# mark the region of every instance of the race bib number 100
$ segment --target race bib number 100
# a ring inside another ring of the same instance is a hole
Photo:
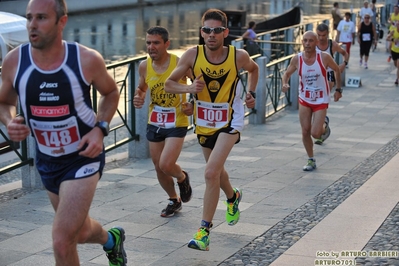
[[[35,136],[40,151],[45,154],[50,156],[57,157],[75,152],[77,151],[77,147],[80,141],[80,136],[78,130],[77,121],[75,117],[71,117],[67,119],[62,121],[37,121],[33,119],[30,120],[31,127]]]
[[[229,109],[229,103],[212,103],[200,101],[197,101],[196,108],[197,119],[196,122],[197,125],[209,128],[220,128],[226,125],[228,121]]]

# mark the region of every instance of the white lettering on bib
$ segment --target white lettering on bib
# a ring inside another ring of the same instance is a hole
[[[176,125],[176,109],[173,107],[163,107],[155,105],[150,115],[150,124],[160,127],[165,128],[174,128]]]
[[[321,88],[305,87],[305,93],[304,93],[306,100],[315,102],[316,103],[323,100],[324,94],[323,96],[323,91]]]
[[[196,125],[209,128],[221,128],[226,125],[228,121],[229,109],[229,103],[212,103],[201,101],[197,101],[196,108],[196,112],[197,116]]]
[[[79,134],[76,117],[71,117],[62,121],[38,121],[30,118],[30,123],[38,145],[39,150],[43,153],[50,156],[57,157],[68,154],[70,154],[77,151],[77,147],[81,139]]]

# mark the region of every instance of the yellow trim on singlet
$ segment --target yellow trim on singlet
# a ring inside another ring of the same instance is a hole
[[[392,13],[390,17],[391,23],[390,28],[389,26],[389,31],[391,31],[396,28],[396,24],[394,23],[399,22],[399,14],[397,15],[394,14],[396,13]]]
[[[186,94],[174,94],[165,92],[164,87],[165,82],[175,68],[177,64],[177,56],[173,54],[170,54],[170,62],[168,68],[164,73],[160,74],[154,71],[152,65],[153,60],[148,56],[147,63],[147,74],[145,82],[150,90],[151,100],[149,107],[149,114],[151,114],[153,110],[155,105],[163,107],[176,107],[176,127],[187,127],[189,124],[188,118],[181,110],[181,104],[186,101]],[[180,79],[179,83],[186,84],[186,82]]]

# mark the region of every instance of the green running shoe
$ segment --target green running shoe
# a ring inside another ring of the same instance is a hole
[[[240,216],[240,212],[238,206],[241,200],[242,196],[242,190],[238,189],[239,188],[234,188],[234,192],[236,193],[236,198],[234,202],[232,203],[226,201],[225,204],[227,207],[226,216],[226,220],[228,224],[228,225],[232,226],[236,224],[239,220]]]
[[[309,158],[306,165],[303,167],[303,171],[314,171],[312,170],[316,169],[316,161],[315,159],[311,159]]]
[[[126,252],[125,251],[123,245],[124,240],[125,242],[125,232],[123,228],[119,227],[113,227],[107,232],[110,232],[114,238],[115,242],[113,249],[109,250],[104,249],[108,258],[109,262],[109,266],[126,266],[127,260]]]
[[[202,227],[198,229],[197,233],[194,234],[193,239],[190,240],[187,247],[203,251],[209,251],[209,241],[210,243],[209,236],[209,230],[203,227]]]

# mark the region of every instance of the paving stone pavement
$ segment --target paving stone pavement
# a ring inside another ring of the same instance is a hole
[[[328,111],[332,132],[330,137],[323,145],[314,147],[317,169],[312,172],[305,172],[301,170],[307,159],[302,143],[297,110],[285,110],[267,119],[265,125],[247,125],[242,134],[241,142],[234,147],[225,165],[233,185],[243,189],[243,198],[240,205],[241,215],[240,222],[234,226],[228,226],[224,220],[225,208],[223,203],[225,196],[221,193],[210,236],[210,252],[201,252],[187,248],[187,243],[198,228],[201,217],[204,188],[203,173],[205,164],[200,148],[192,134],[187,136],[185,146],[179,159],[179,164],[190,173],[194,193],[191,201],[183,205],[183,210],[172,218],[160,218],[160,211],[167,205],[167,197],[158,184],[151,160],[125,160],[114,167],[108,167],[99,183],[90,214],[108,229],[114,226],[122,226],[126,232],[125,246],[128,258],[128,265],[205,265],[260,265],[334,265],[321,263],[332,262],[332,256],[337,254],[340,265],[399,265],[398,245],[399,199],[397,179],[399,168],[399,88],[394,86],[395,70],[387,60],[384,44],[370,55],[369,69],[365,70],[358,65],[359,45],[352,46],[347,77],[360,77],[363,85],[357,88],[344,88],[343,97],[339,102],[332,102]],[[54,265],[51,242],[51,227],[53,212],[45,191],[17,188],[0,194],[0,265]],[[81,265],[109,265],[100,245],[80,245],[79,250]]]

